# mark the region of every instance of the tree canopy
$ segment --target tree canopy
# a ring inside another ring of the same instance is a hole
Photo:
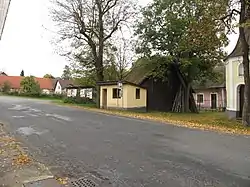
[[[24,77],[21,82],[20,84],[21,88],[21,91],[26,94],[33,95],[37,95],[41,93],[40,85],[39,84],[35,79],[33,76],[27,76],[29,77]]]
[[[63,73],[61,77],[62,79],[66,80],[70,80],[72,76],[72,73],[70,67],[67,65],[66,64],[63,70]]]
[[[24,70],[22,70],[20,74],[20,76],[24,76]]]
[[[226,9],[225,4],[214,0],[210,1],[194,0],[154,0],[152,3],[143,9],[141,21],[139,19],[136,28],[136,33],[139,39],[139,42],[137,48],[137,53],[147,56],[158,61],[160,56],[166,56],[168,59],[162,62],[162,67],[166,63],[178,62],[182,71],[186,77],[188,81],[191,81],[209,76],[213,72],[213,68],[217,65],[221,63],[225,54],[223,48],[227,43],[227,39],[224,27],[218,21],[221,16],[225,15]],[[161,77],[165,75],[164,68],[160,68],[160,70],[156,76]]]
[[[1,85],[1,88],[2,92],[7,93],[11,90],[11,86],[10,82],[6,81],[2,84],[4,85]]]
[[[135,14],[135,1],[129,0],[96,0],[92,1],[86,0],[55,0],[55,8],[52,12],[53,20],[60,26],[59,33],[62,40],[66,40],[71,42],[71,49],[70,54],[74,53],[78,54],[80,51],[80,54],[87,49],[90,54],[91,60],[89,61],[90,65],[94,67],[93,70],[96,74],[96,79],[100,81],[104,80],[104,51],[106,47],[109,43],[113,36],[122,28],[121,26],[128,23],[128,22]]]
[[[53,75],[49,74],[45,74],[43,77],[43,78],[47,78],[54,79],[55,77]]]

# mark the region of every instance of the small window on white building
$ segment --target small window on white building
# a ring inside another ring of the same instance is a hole
[[[197,94],[197,103],[199,104],[203,104],[204,102],[204,94]]]
[[[244,71],[243,64],[244,63],[239,64],[238,69],[238,76],[243,76],[244,75]]]

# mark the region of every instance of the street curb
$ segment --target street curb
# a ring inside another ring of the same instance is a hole
[[[48,179],[52,179],[55,177],[51,175],[45,175],[43,176],[35,177],[31,178],[28,180],[26,180],[22,182],[23,184],[23,186],[28,183],[33,182],[44,180]]]

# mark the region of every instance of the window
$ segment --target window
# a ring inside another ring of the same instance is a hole
[[[140,99],[140,89],[138,88],[136,88],[136,99]]]
[[[113,88],[113,98],[121,98],[121,89],[115,88]]]
[[[204,94],[197,94],[197,103],[202,104],[204,103]]]
[[[238,69],[238,76],[243,76],[244,75],[244,71],[243,64],[244,63],[239,64]]]

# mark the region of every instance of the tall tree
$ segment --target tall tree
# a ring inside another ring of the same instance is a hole
[[[49,74],[45,74],[43,77],[43,78],[47,78],[54,79],[55,77],[53,75]]]
[[[11,86],[10,82],[6,81],[2,84],[4,85],[1,85],[1,89],[3,93],[9,93],[10,89],[11,91]]]
[[[155,56],[159,69],[154,76],[162,78],[162,77],[166,76],[166,63],[178,62],[178,64],[188,83],[185,93],[185,111],[189,112],[189,102],[190,86],[194,80],[201,79],[210,75],[216,65],[220,64],[225,54],[224,53],[222,47],[227,44],[227,38],[223,27],[217,22],[219,17],[225,15],[226,9],[226,5],[214,0],[209,1],[195,0],[155,0],[142,11],[142,19],[137,22],[136,33],[139,38],[138,44],[137,53],[150,57]],[[167,58],[159,58],[159,56],[167,56]]]
[[[24,70],[22,70],[20,74],[20,76],[24,76]]]
[[[61,77],[62,79],[67,80],[71,79],[71,71],[69,66],[67,65],[66,64],[63,70],[63,73]]]
[[[81,49],[85,44],[91,49],[91,53],[93,58],[93,63],[95,70],[97,81],[104,81],[104,72],[103,60],[104,50],[105,46],[108,42],[122,25],[127,23],[130,19],[134,17],[135,13],[135,2],[131,0],[54,0],[56,7],[52,12],[53,21],[57,22],[60,27],[59,33],[62,37],[62,39],[67,39],[73,42],[73,45],[76,49],[81,51]]]
[[[37,82],[33,76],[29,76],[24,78],[23,78],[20,84],[21,88],[21,91],[26,94],[33,95],[39,95],[41,92],[40,86],[38,82]]]
[[[243,59],[244,75],[244,81],[245,85],[244,94],[244,103],[243,108],[242,123],[247,126],[250,126],[250,85],[249,66],[249,44],[247,40],[246,33],[247,29],[249,29],[250,17],[250,0],[241,0],[240,3],[241,3],[239,25],[240,40],[242,44]]]
[[[118,37],[116,40],[116,43],[112,49],[112,53],[114,56],[115,65],[117,74],[117,77],[119,80],[123,80],[125,75],[126,75],[128,68],[132,63],[134,55],[134,51],[132,48],[133,45],[131,41],[133,40],[126,39],[122,34],[122,37]]]

